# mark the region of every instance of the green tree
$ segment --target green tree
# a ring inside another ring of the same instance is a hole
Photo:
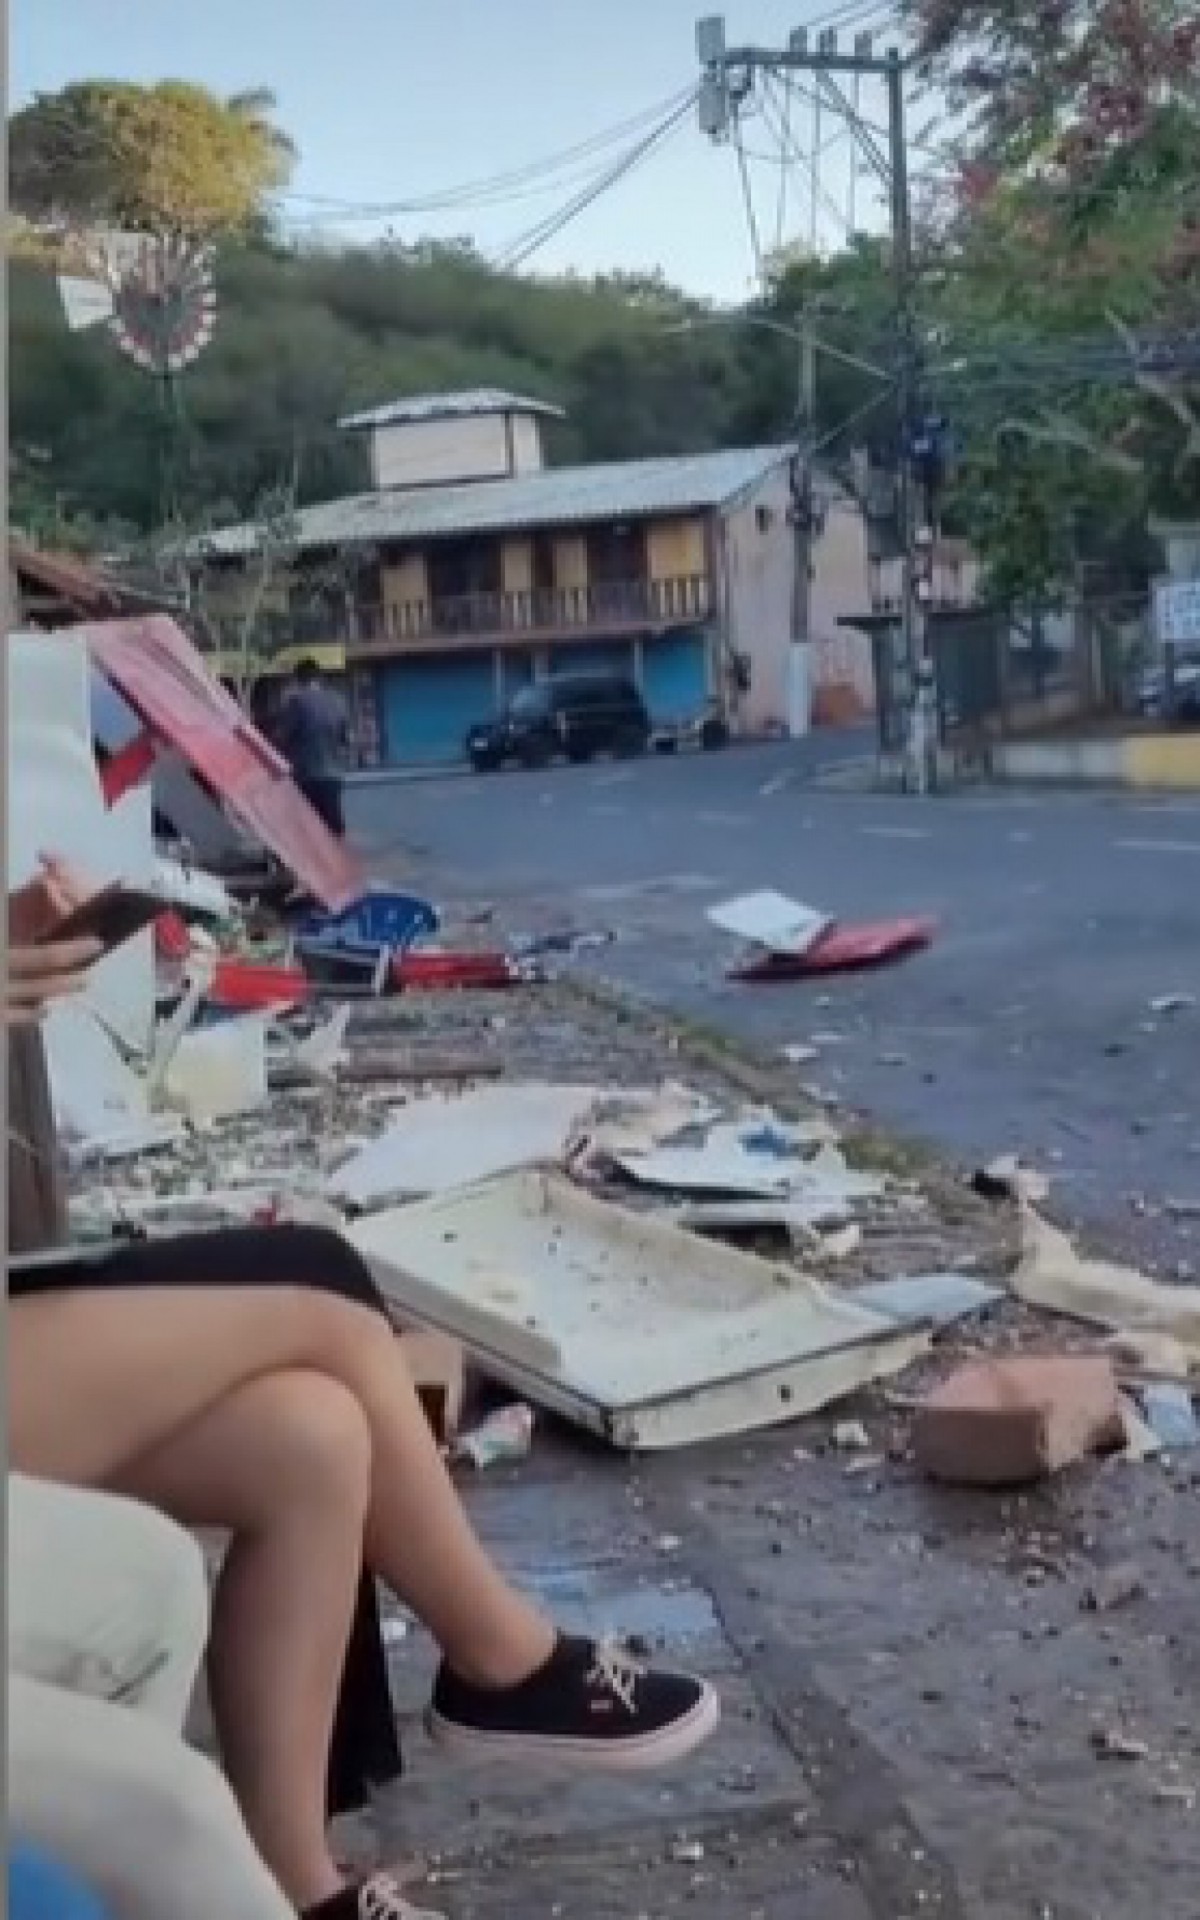
[[[37,98],[9,122],[9,180],[12,209],[36,227],[107,228],[207,239],[245,227],[262,212],[268,196],[286,182],[295,155],[271,119],[273,102],[269,93],[242,94],[227,102],[193,83],[170,80],[149,86],[113,81],[85,81]]]

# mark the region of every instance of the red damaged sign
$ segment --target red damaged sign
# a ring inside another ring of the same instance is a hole
[[[363,895],[364,878],[356,860],[327,828],[296,787],[286,762],[254,727],[239,706],[211,674],[199,652],[172,618],[159,616],[86,624],[78,629],[97,664],[150,731],[173,746],[264,847],[270,850],[320,904],[333,913],[343,910]]]

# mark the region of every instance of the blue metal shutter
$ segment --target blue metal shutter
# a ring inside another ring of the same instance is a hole
[[[549,671],[553,674],[607,672],[633,677],[633,652],[631,642],[613,642],[587,644],[571,643],[550,648]]]
[[[495,702],[492,654],[488,653],[459,657],[437,657],[393,663],[381,669],[381,700],[385,760],[390,765],[450,763],[462,759],[464,738],[469,726],[493,715]]]
[[[657,724],[693,718],[708,699],[707,644],[705,634],[696,632],[675,632],[658,637],[647,637],[642,646],[642,694],[652,719]]]

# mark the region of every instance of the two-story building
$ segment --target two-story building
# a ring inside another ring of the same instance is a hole
[[[456,758],[466,730],[535,677],[573,669],[613,668],[636,681],[656,722],[684,718],[717,700],[735,734],[761,734],[785,726],[797,556],[791,449],[774,446],[561,468],[546,465],[542,430],[555,408],[502,392],[484,391],[402,400],[340,422],[347,431],[366,435],[372,490],[299,510],[286,579],[277,583],[270,627],[280,646],[341,644],[357,729],[367,757],[388,765]],[[234,611],[252,573],[262,534],[250,523],[209,534],[195,551],[209,609]],[[858,515],[830,515],[817,551],[816,600],[844,610],[862,597],[865,557]]]

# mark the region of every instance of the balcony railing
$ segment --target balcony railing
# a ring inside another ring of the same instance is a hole
[[[582,633],[610,628],[683,623],[707,617],[711,609],[710,585],[703,575],[653,581],[597,583],[571,588],[490,593],[400,602],[381,607],[360,607],[356,614],[358,642],[422,642],[446,638],[495,638]]]

